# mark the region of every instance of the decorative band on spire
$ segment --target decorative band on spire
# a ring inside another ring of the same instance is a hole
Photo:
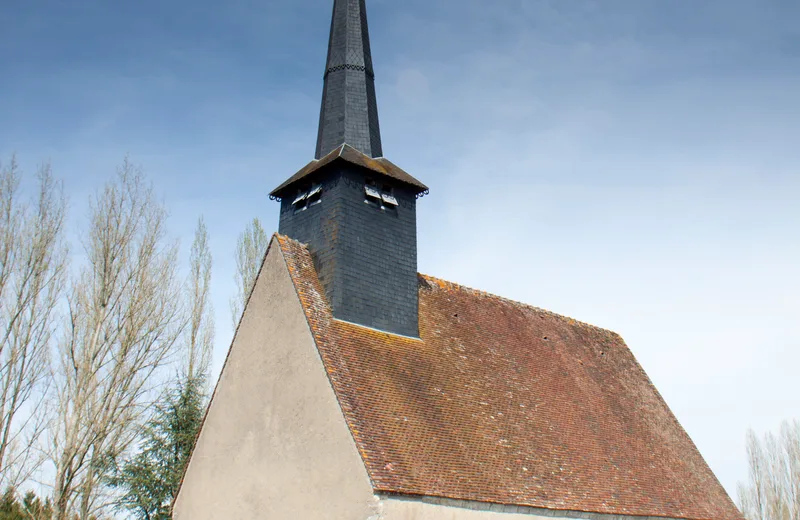
[[[374,80],[374,72],[370,69],[363,65],[345,64],[340,64],[326,69],[324,76],[326,79],[330,73],[335,72],[342,70],[352,70],[364,72],[369,78]]]

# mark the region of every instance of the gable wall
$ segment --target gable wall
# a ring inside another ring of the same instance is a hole
[[[376,503],[368,477],[321,362],[279,246],[274,238],[227,359],[174,508],[174,520],[265,519],[366,519],[371,517]]]

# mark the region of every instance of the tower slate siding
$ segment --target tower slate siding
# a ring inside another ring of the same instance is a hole
[[[281,200],[280,233],[307,244],[334,318],[402,335],[417,337],[419,333],[416,224],[416,196],[427,192],[427,187],[383,157],[365,4],[365,0],[334,0],[315,160],[274,190],[270,195]],[[322,197],[311,206],[302,198],[295,204],[298,195],[310,192],[312,185],[322,185]],[[390,193],[396,200],[397,206],[390,200],[366,197],[365,188],[368,179],[381,196]]]
[[[374,179],[380,188],[389,182],[370,171],[339,160],[320,171],[323,189],[321,202],[301,211],[295,211],[292,204],[294,197],[284,197],[281,204],[280,232],[308,245],[321,283],[336,318],[394,333],[416,337],[418,333],[418,296],[416,236],[416,193],[398,182],[391,184],[398,207],[384,206],[374,202],[366,202],[364,187],[368,178]]]

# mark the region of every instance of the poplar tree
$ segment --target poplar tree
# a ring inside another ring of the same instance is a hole
[[[783,422],[777,435],[769,432],[760,440],[752,430],[748,430],[746,443],[749,473],[747,482],[738,484],[738,500],[741,511],[748,520],[800,520],[800,421]]]
[[[235,282],[238,291],[231,301],[231,311],[234,330],[236,329],[255,282],[266,252],[270,240],[257,217],[251,222],[239,236],[237,241]]]
[[[90,210],[90,225],[83,239],[86,262],[74,277],[68,291],[66,329],[58,346],[59,363],[56,380],[56,416],[51,425],[50,454],[54,469],[53,502],[56,520],[87,520],[106,511],[115,497],[108,495],[104,483],[115,460],[132,447],[157,391],[162,368],[172,362],[186,323],[180,284],[177,280],[177,246],[166,235],[166,209],[158,200],[140,170],[126,159],[114,180],[93,198]]]
[[[38,173],[38,193],[31,201],[23,199],[20,187],[23,176],[13,156],[9,164],[0,166],[0,487],[14,487],[23,483],[40,464],[38,442],[47,425],[47,408],[44,404],[50,382],[50,343],[56,328],[57,305],[63,293],[67,261],[63,233],[65,202],[60,185],[52,178],[49,166],[43,166]]]
[[[207,399],[205,391],[214,333],[213,315],[209,297],[212,263],[207,229],[202,217],[198,222],[190,258],[190,272],[186,293],[190,311],[189,324],[184,335],[182,365],[172,386],[164,392],[143,432],[138,452],[120,465],[108,483],[121,492],[119,508],[126,510],[135,518],[146,520],[169,520],[172,503],[176,495],[204,416]]]

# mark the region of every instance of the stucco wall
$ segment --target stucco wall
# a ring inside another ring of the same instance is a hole
[[[411,500],[381,499],[381,505],[382,515],[380,520],[554,520],[528,514],[507,513],[492,511],[479,511],[466,508],[426,503]]]
[[[225,365],[174,508],[174,520],[267,519],[275,520],[366,519],[373,516],[376,504],[367,475],[324,370],[278,244],[272,243]]]
[[[521,506],[513,506],[426,497],[421,499],[411,498],[382,497],[380,502],[381,520],[670,520],[664,518],[602,514],[579,512],[569,512],[551,511]]]

